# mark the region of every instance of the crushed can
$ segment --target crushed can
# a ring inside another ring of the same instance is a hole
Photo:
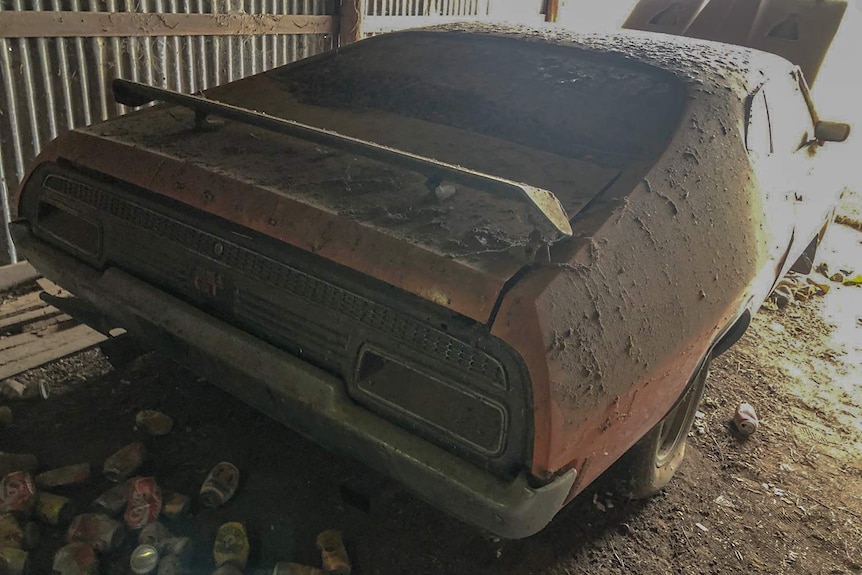
[[[335,530],[327,530],[320,533],[316,539],[316,544],[321,553],[323,570],[332,575],[350,575],[351,570],[351,566],[342,537],[340,532]]]
[[[0,477],[4,477],[11,473],[21,471],[32,475],[38,467],[39,464],[36,456],[31,454],[0,453]]]
[[[16,518],[10,513],[0,514],[0,548],[23,548],[24,532]]]
[[[160,541],[158,546],[159,552],[163,555],[175,555],[179,557],[183,557],[191,551],[191,539],[188,537],[171,537]]]
[[[68,498],[46,492],[39,492],[35,510],[36,519],[43,523],[53,526],[63,526],[70,522],[74,516],[76,511],[74,503]]]
[[[19,516],[28,517],[31,513],[36,503],[37,495],[37,491],[32,479],[28,473],[21,471],[17,471],[8,474],[0,480],[0,513],[14,513]]]
[[[81,484],[89,480],[91,471],[89,463],[83,463],[63,467],[43,472],[35,476],[34,480],[38,488],[43,489],[52,489],[59,487]]]
[[[67,531],[67,539],[68,543],[79,542],[90,544],[98,553],[108,553],[118,548],[123,542],[125,538],[125,532],[121,523],[104,514],[94,513],[77,515],[72,521]]]
[[[130,570],[136,575],[148,575],[154,572],[159,564],[160,556],[156,548],[151,545],[139,545],[132,553],[130,560]]]
[[[162,436],[168,434],[172,429],[173,425],[173,421],[171,417],[161,412],[153,410],[142,410],[137,413],[136,418],[136,426],[152,436]]]
[[[738,407],[735,413],[733,421],[736,428],[742,435],[747,437],[756,432],[759,427],[759,421],[754,407],[747,403],[741,403]]]
[[[162,557],[159,562],[157,570],[157,575],[182,575],[184,570],[183,567],[182,560],[178,555],[169,554]]]
[[[52,569],[53,575],[98,575],[99,571],[99,563],[97,555],[94,549],[86,543],[77,542],[71,543],[59,549],[55,554]]]
[[[324,571],[318,568],[289,562],[280,562],[275,565],[271,575],[326,575]]]
[[[15,548],[29,551],[37,547],[40,541],[41,537],[38,527],[35,523],[28,521],[22,526],[15,517],[10,513],[0,515],[0,548]]]
[[[110,516],[116,516],[126,509],[128,501],[131,479],[114,486],[101,494],[94,502],[94,507],[98,510]]]
[[[169,519],[176,519],[185,515],[189,512],[191,505],[191,499],[187,496],[183,494],[175,492],[166,492],[164,496],[162,515]]]
[[[161,490],[153,477],[141,477],[133,480],[130,484],[129,496],[126,510],[124,516],[125,523],[132,529],[141,529],[147,525],[156,521],[160,514],[162,507],[162,495]]]
[[[214,466],[202,485],[200,492],[201,503],[207,507],[216,507],[222,505],[232,497],[236,491],[239,481],[239,469],[231,463],[223,461]]]
[[[138,536],[138,543],[141,545],[152,545],[158,549],[160,543],[166,539],[173,538],[173,535],[168,528],[158,521],[156,521],[144,526]]]
[[[244,569],[247,563],[250,549],[248,538],[245,526],[241,523],[237,522],[229,522],[220,526],[217,532],[213,552],[214,561],[216,566],[219,567],[229,563]]]
[[[10,575],[26,575],[29,571],[29,553],[23,550],[14,548],[0,548],[0,556],[6,563],[6,572]]]
[[[119,483],[133,475],[143,464],[146,459],[147,454],[145,446],[139,442],[134,442],[122,448],[109,457],[104,464],[103,470],[106,477],[111,481]]]

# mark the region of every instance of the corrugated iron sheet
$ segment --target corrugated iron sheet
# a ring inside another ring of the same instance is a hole
[[[185,92],[193,92],[234,80],[312,55],[334,46],[335,38],[328,35],[291,35],[101,38],[0,38],[0,194],[4,224],[0,242],[0,264],[15,260],[6,224],[9,219],[8,191],[18,185],[27,166],[45,144],[64,131],[126,113],[127,108],[113,102],[110,93],[111,79],[121,77]],[[220,14],[229,13],[319,15],[333,14],[334,0],[0,0],[0,10],[44,10]]]

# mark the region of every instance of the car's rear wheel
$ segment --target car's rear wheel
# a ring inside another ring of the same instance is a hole
[[[613,467],[610,473],[617,493],[626,497],[637,499],[649,497],[661,491],[671,480],[684,458],[687,434],[693,423],[703,393],[708,372],[708,361],[701,368],[682,396],[666,416],[627,452],[620,459]]]

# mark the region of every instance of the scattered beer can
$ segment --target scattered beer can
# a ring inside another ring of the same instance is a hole
[[[5,475],[0,482],[0,513],[7,513],[12,512],[19,516],[28,517],[32,511],[36,503],[36,489],[31,477],[28,473],[21,471],[17,471]]]
[[[239,471],[237,467],[228,462],[219,462],[211,471],[205,480],[201,488],[200,493],[201,503],[207,507],[216,507],[222,505],[232,497],[236,491],[239,481]]]
[[[21,471],[32,475],[38,467],[38,460],[36,456],[31,454],[22,454],[4,453],[0,452],[0,477],[4,477],[10,473]]]
[[[35,523],[28,521],[22,526],[12,513],[0,515],[0,548],[16,548],[26,550],[31,550],[37,547],[41,538],[38,527]]]
[[[131,480],[126,481],[114,486],[104,492],[95,500],[94,505],[98,510],[111,516],[115,516],[125,510],[128,502]]]
[[[141,545],[151,545],[158,548],[160,543],[166,539],[173,538],[173,535],[168,528],[158,521],[155,521],[143,527],[138,537],[138,543]]]
[[[67,539],[68,543],[79,542],[90,544],[98,553],[108,553],[118,548],[123,542],[125,538],[125,532],[122,524],[106,515],[97,513],[89,513],[76,516],[72,521],[67,531]]]
[[[162,557],[159,562],[157,571],[157,575],[181,575],[183,571],[182,559],[178,555],[169,554]]]
[[[173,425],[173,421],[171,417],[161,412],[153,410],[142,410],[137,413],[136,418],[136,426],[152,436],[162,436],[168,434],[172,429]]]
[[[54,558],[52,571],[53,575],[98,575],[99,571],[99,563],[97,555],[95,551],[90,545],[80,542],[71,543],[59,549],[55,555]]]
[[[316,544],[321,553],[323,570],[332,575],[350,575],[351,567],[344,543],[340,532],[335,530],[327,530],[320,533],[317,537]]]
[[[40,492],[36,503],[35,512],[36,519],[46,524],[53,526],[62,526],[70,522],[75,514],[75,504],[68,498],[46,492]]]
[[[136,442],[128,445],[116,452],[107,459],[104,464],[104,475],[111,481],[119,483],[134,474],[141,466],[146,458],[146,448],[141,442]]]
[[[14,418],[12,410],[7,406],[0,406],[0,429],[6,428],[13,423]]]
[[[6,572],[10,575],[26,575],[29,571],[29,553],[21,549],[13,548],[0,548],[0,556],[6,563]]]
[[[164,499],[163,504],[162,515],[169,519],[176,519],[187,514],[191,506],[191,499],[186,495],[175,492],[169,492],[164,494]]]
[[[41,489],[52,489],[65,486],[81,484],[87,481],[90,477],[91,470],[89,463],[81,463],[62,467],[43,472],[35,476],[34,480],[37,486]]]
[[[229,522],[220,526],[217,532],[213,552],[214,561],[217,567],[230,563],[238,566],[244,569],[247,563],[250,549],[246,529],[242,523],[236,522]]]
[[[181,557],[183,557],[190,552],[192,547],[191,540],[189,537],[171,537],[160,541],[158,546],[159,552],[163,555],[175,555]]]
[[[754,407],[747,403],[741,403],[738,407],[735,413],[734,420],[734,424],[737,430],[744,436],[750,436],[758,430],[759,426],[758,418]]]
[[[40,396],[40,384],[33,382],[20,382],[14,379],[8,379],[3,382],[0,394],[7,399],[12,400],[31,399]]]
[[[318,568],[295,563],[281,562],[275,565],[271,575],[325,575],[324,571]]]
[[[148,575],[156,570],[159,563],[160,557],[156,548],[151,545],[139,545],[132,553],[130,560],[130,567],[132,572],[136,575]]]
[[[156,521],[160,514],[162,507],[162,497],[161,490],[154,478],[150,477],[135,478],[131,483],[126,511],[124,515],[125,523],[132,529],[141,529],[147,525]]]
[[[0,548],[5,548],[9,547],[18,548],[23,548],[24,533],[18,521],[11,513],[0,514]]]

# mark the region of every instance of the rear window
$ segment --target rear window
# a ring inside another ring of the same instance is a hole
[[[683,105],[682,89],[673,75],[649,66],[625,60],[622,56],[596,53],[570,47],[515,39],[463,34],[430,32],[383,36],[362,42],[354,47],[296,66],[289,66],[268,72],[271,77],[285,83],[299,103],[327,108],[381,111],[473,132],[559,155],[615,167],[658,157],[675,128]]]

